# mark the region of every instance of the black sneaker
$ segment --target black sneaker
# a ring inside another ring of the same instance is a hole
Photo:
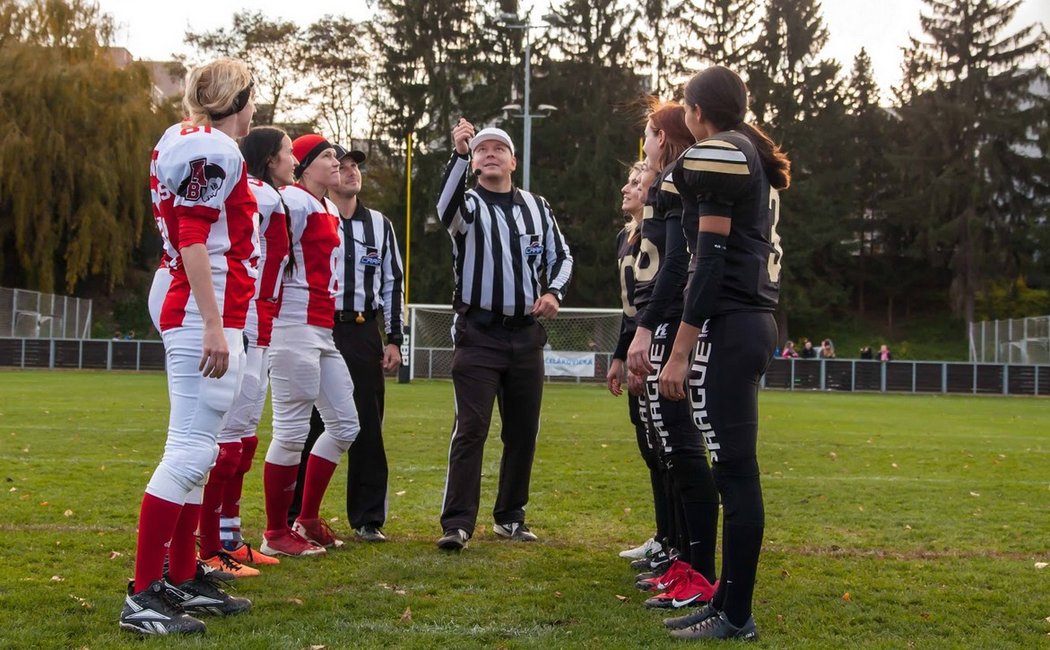
[[[210,566],[204,562],[198,557],[196,561],[197,570],[198,574],[202,572],[209,574],[218,579],[227,582],[235,580],[237,576],[231,573]],[[169,561],[167,556],[165,556],[163,567],[163,573],[166,578],[169,572]]]
[[[367,542],[383,542],[387,541],[387,537],[383,533],[379,527],[367,525],[355,529],[354,532],[358,539]]]
[[[178,585],[166,584],[169,595],[188,613],[193,614],[231,615],[241,613],[251,608],[251,601],[247,599],[228,595],[220,587],[220,581],[211,574],[198,570],[197,575],[192,579]]]
[[[749,618],[742,627],[733,626],[728,620],[724,612],[719,612],[716,616],[712,616],[696,624],[686,628],[672,631],[671,636],[675,638],[692,640],[709,639],[736,639],[748,641],[753,641],[758,639],[757,629],[753,617]]]
[[[437,540],[437,545],[440,549],[457,551],[466,548],[470,536],[464,529],[451,529],[445,531],[442,537]]]
[[[524,522],[510,522],[512,523],[500,524],[498,523],[494,524],[493,530],[498,536],[514,540],[514,541],[531,542],[538,541],[538,537],[533,533],[529,529]]]
[[[641,571],[652,571],[661,574],[666,571],[677,557],[678,555],[662,550],[639,560],[631,561],[631,567],[636,570]]]
[[[146,590],[137,594],[133,594],[134,582],[129,583],[123,609],[119,619],[120,629],[145,635],[190,634],[204,633],[206,629],[205,623],[187,614],[170,596],[163,581],[159,580],[150,584]]]
[[[667,618],[663,620],[664,627],[674,630],[683,629],[700,623],[707,619],[718,615],[720,612],[709,603],[698,610],[687,615]]]

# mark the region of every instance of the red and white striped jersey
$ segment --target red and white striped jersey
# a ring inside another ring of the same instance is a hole
[[[339,211],[329,199],[318,199],[299,184],[280,188],[287,207],[291,230],[291,254],[295,261],[295,273],[284,278],[277,319],[287,324],[307,324],[330,328],[334,326],[334,313],[337,300],[342,296],[342,287],[337,269],[343,255]]]
[[[172,280],[162,308],[160,321],[162,331],[183,326],[203,327],[200,312],[193,297],[181,258],[181,249],[196,244],[203,244],[208,251],[213,286],[225,328],[243,329],[248,305],[255,292],[256,264],[259,254],[255,199],[249,187],[245,162],[235,141],[224,133],[211,127],[177,124],[168,129],[157,144],[151,160],[151,187],[154,191],[154,209],[171,258]]]
[[[250,305],[244,329],[249,345],[256,347],[268,347],[274,317],[276,313],[276,301],[280,291],[282,275],[287,264],[289,252],[289,241],[287,229],[287,217],[280,194],[273,186],[250,176],[248,182],[258,204],[260,255],[257,266],[258,274],[255,297]]]

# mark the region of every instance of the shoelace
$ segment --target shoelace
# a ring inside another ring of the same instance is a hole
[[[237,571],[241,569],[243,565],[236,560],[228,553],[224,551],[220,551],[215,554],[219,559],[221,565],[225,568],[233,571]]]
[[[289,536],[295,541],[304,545],[313,546],[317,546],[315,544],[304,537],[304,536],[293,530],[289,531]]]
[[[334,531],[325,519],[319,517],[318,521],[318,525],[322,533],[326,538],[334,541],[336,538]]]

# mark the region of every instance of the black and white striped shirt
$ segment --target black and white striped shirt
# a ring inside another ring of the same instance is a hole
[[[336,308],[340,310],[365,313],[382,311],[388,343],[400,345],[403,337],[404,287],[403,283],[404,275],[402,260],[391,222],[379,212],[367,208],[359,199],[353,215],[341,219],[343,248],[345,252],[341,260],[342,270],[338,277],[342,278],[343,286],[342,296]]]
[[[553,292],[561,299],[572,274],[573,260],[547,201],[540,196],[516,189],[505,199],[480,187],[468,190],[465,185],[470,165],[468,158],[454,153],[446,169],[437,205],[438,213],[452,239],[455,277],[455,303],[482,309],[509,316],[526,316],[542,293]],[[541,283],[541,274],[545,276],[546,284]]]

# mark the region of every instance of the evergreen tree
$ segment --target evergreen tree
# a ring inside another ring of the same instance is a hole
[[[913,38],[905,53],[906,78],[898,92],[904,135],[900,158],[901,175],[906,181],[894,217],[900,222],[918,214],[916,253],[951,272],[950,298],[954,313],[973,320],[977,295],[987,283],[1026,272],[1034,260],[1034,245],[1045,237],[1049,168],[1041,137],[1045,138],[1050,102],[1046,94],[1046,69],[1034,64],[1048,54],[1046,32],[1032,25],[1006,35],[1004,31],[1019,7],[1020,0],[925,0],[920,22],[924,34]],[[1035,92],[1041,82],[1042,94]]]
[[[701,68],[714,64],[723,65],[742,74],[747,68],[755,63],[759,4],[751,0],[710,0],[700,3],[681,3],[686,11],[684,22],[691,27],[687,34],[686,53],[694,67]]]
[[[143,65],[119,68],[108,48],[113,23],[92,3],[80,0],[0,3],[0,131],[0,263],[3,284],[51,292],[76,290],[87,280],[97,279],[110,289],[123,283],[146,224],[149,223],[148,164],[151,148],[165,128],[176,119],[171,109],[153,104],[151,75]]]

